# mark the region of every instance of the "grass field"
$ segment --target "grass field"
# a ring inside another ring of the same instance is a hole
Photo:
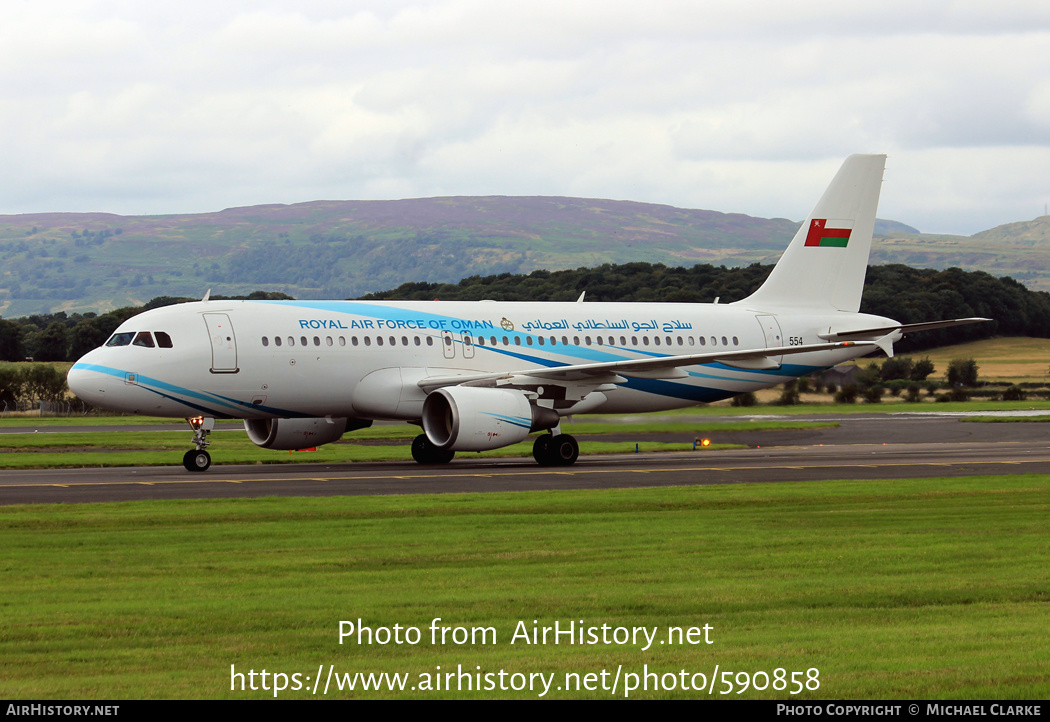
[[[812,687],[794,696],[785,691],[746,689],[739,697],[798,699],[1045,698],[1050,690],[1050,596],[1045,552],[1050,546],[1050,491],[1043,477],[1019,476],[888,481],[830,482],[545,493],[157,502],[0,508],[4,582],[0,605],[0,697],[42,699],[271,697],[273,691],[231,691],[231,671],[281,673],[309,688],[318,673],[382,672],[408,674],[406,692],[329,690],[328,697],[538,697],[538,691],[410,691],[439,671],[554,675],[547,698],[611,697],[598,675],[594,691],[558,690],[572,674],[620,674],[618,698],[629,675],[656,671],[674,690],[634,690],[631,697],[698,697],[705,692],[680,689],[682,669],[692,685],[720,670],[713,698],[744,683],[742,675],[800,672]],[[654,644],[528,644],[512,640],[519,622],[530,631],[537,624],[656,628]],[[338,644],[341,619],[371,627],[418,627],[419,644]],[[439,626],[494,629],[495,643],[431,643],[430,625],[439,616]],[[713,644],[663,644],[668,627],[705,627]],[[287,689],[281,698],[309,698],[308,689]]]
[[[987,381],[1000,381],[1046,383],[1050,380],[1050,339],[1022,337],[996,337],[970,343],[938,348],[927,352],[918,352],[912,356],[917,359],[927,356],[934,362],[936,369],[935,376],[942,378],[951,360],[973,358],[979,366],[979,379]]]

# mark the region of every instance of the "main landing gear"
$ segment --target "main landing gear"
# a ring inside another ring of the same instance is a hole
[[[205,449],[210,443],[207,438],[214,428],[215,418],[194,417],[187,420],[194,433],[194,443],[196,448],[187,452],[183,458],[184,467],[188,470],[194,472],[204,472],[211,466],[211,456]]]
[[[579,449],[578,444],[572,435],[565,434],[541,434],[534,443],[533,454],[536,461],[542,466],[568,466],[575,463],[579,455]]]
[[[425,434],[421,434],[414,438],[411,447],[411,452],[413,457],[416,462],[429,465],[436,464],[448,464],[455,456],[455,451],[444,450],[437,448],[429,439]]]
[[[557,434],[545,433],[536,438],[533,448],[533,456],[541,466],[569,466],[576,462],[579,454],[579,447],[574,437],[566,434]],[[421,434],[414,438],[411,446],[412,456],[417,463],[431,465],[449,463],[455,455],[455,451],[443,450],[435,447],[425,434]]]

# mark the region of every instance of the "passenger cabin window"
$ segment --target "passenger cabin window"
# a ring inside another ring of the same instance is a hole
[[[152,348],[155,346],[152,336],[149,332],[139,332],[135,337],[132,345],[141,347]]]
[[[114,347],[130,345],[135,335],[134,332],[126,332],[114,334],[106,344],[107,347]]]

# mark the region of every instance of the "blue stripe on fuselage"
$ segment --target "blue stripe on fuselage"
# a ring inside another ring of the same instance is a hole
[[[133,385],[212,416],[223,418],[236,418],[224,411],[219,411],[170,394],[177,394],[205,403],[215,403],[235,409],[249,408],[284,417],[305,417],[305,414],[278,408],[246,404],[244,402],[208,392],[199,392],[136,373],[94,364],[76,363],[76,368],[100,373],[124,380],[129,373],[134,373],[136,380]],[[161,390],[169,392],[164,394]]]

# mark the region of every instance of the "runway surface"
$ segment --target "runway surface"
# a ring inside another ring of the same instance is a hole
[[[834,420],[839,428],[785,431],[703,433],[703,425],[716,419],[698,417],[696,436],[755,447],[741,450],[635,454],[612,456],[582,456],[573,467],[544,468],[529,459],[484,459],[462,454],[448,466],[421,466],[412,462],[340,464],[219,465],[200,475],[181,468],[181,455],[173,454],[174,467],[0,471],[0,504],[61,503],[159,499],[400,494],[640,487],[843,479],[862,480],[921,477],[1027,473],[1050,474],[1050,422],[988,424],[963,422],[959,416],[923,414],[873,414],[801,417],[797,420]],[[691,441],[692,434],[635,435],[623,439]],[[221,461],[221,445],[212,446],[213,457]],[[588,437],[580,437],[584,450]]]

